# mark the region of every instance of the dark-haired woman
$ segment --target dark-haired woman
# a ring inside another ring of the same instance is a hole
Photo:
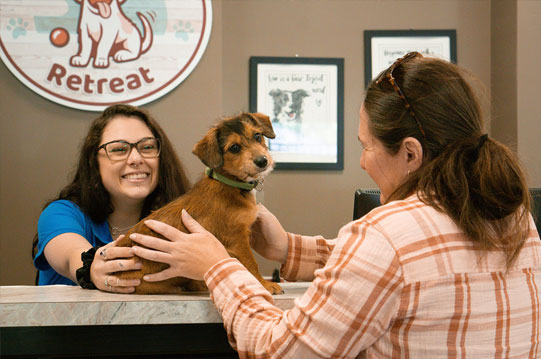
[[[132,292],[139,281],[118,280],[111,272],[136,269],[139,265],[130,249],[115,247],[112,241],[127,231],[143,217],[186,192],[188,184],[185,174],[170,142],[158,123],[143,109],[127,105],[114,105],[104,110],[100,116],[94,120],[82,145],[76,172],[73,181],[61,191],[57,198],[46,205],[38,221],[38,231],[33,247],[34,262],[39,271],[38,284],[79,284],[84,287],[96,287],[102,290],[116,292]],[[86,267],[81,259],[86,256]]]
[[[284,311],[275,307],[269,294],[237,260],[229,257],[219,242],[184,212],[183,221],[192,234],[184,234],[160,222],[148,222],[152,229],[167,236],[172,242],[136,234],[134,240],[154,250],[134,246],[135,255],[171,264],[168,271],[148,276],[149,281],[180,275],[205,280],[215,304],[220,312],[231,343],[243,358],[353,358],[357,357],[380,358],[538,358],[540,337],[541,243],[530,213],[529,192],[518,161],[509,149],[486,134],[479,104],[461,69],[450,63],[412,53],[397,61],[368,86],[365,99],[360,111],[358,138],[363,148],[360,163],[380,188],[384,205],[342,228],[334,241],[287,233],[274,216],[262,206],[252,247],[265,257],[283,263],[282,276],[288,280],[309,280],[313,283],[291,309]],[[190,253],[214,253],[197,262]]]

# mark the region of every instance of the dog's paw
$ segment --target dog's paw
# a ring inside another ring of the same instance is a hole
[[[109,66],[109,62],[108,57],[97,57],[94,62],[94,67],[97,68],[106,68]]]
[[[262,283],[265,288],[272,294],[283,294],[284,292],[282,288],[279,284],[275,282],[266,281]]]
[[[20,36],[26,36],[29,23],[20,18],[16,19],[12,18],[9,21],[9,25],[6,26],[6,29],[11,32],[13,38],[16,39]]]
[[[75,55],[76,56],[72,56],[70,60],[70,64],[71,66],[80,67],[85,67],[88,63],[89,58],[85,58],[81,56]]]
[[[116,62],[124,62],[133,60],[137,58],[139,56],[135,53],[133,53],[126,50],[118,50],[114,55],[114,57],[113,57]]]

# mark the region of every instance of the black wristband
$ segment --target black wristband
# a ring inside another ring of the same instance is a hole
[[[92,281],[90,275],[90,268],[95,256],[96,250],[99,248],[93,247],[87,251],[81,253],[81,259],[83,263],[82,267],[76,270],[76,275],[77,281],[80,286],[85,289],[96,289],[96,287]]]

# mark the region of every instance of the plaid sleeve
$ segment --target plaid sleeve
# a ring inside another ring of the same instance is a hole
[[[288,253],[286,262],[281,269],[281,276],[288,281],[312,281],[314,278],[314,271],[323,267],[327,261],[335,245],[335,240],[326,240],[320,236],[313,237],[287,233],[288,239]]]
[[[401,268],[392,247],[379,232],[365,222],[354,222],[341,231],[334,248],[323,267],[312,272],[315,277],[311,285],[303,296],[295,300],[294,308],[283,312],[274,306],[272,297],[249,273],[236,259],[227,259],[220,262],[208,271],[205,277],[212,299],[222,316],[230,343],[238,352],[240,358],[302,358],[335,357],[353,358],[379,338],[387,330],[398,307],[399,297],[402,286]],[[309,242],[314,252],[308,258],[320,258],[316,255],[319,237]],[[290,240],[305,243],[302,239],[291,235]],[[329,253],[329,246],[324,246]]]

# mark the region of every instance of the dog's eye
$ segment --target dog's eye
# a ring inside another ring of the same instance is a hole
[[[261,142],[262,138],[262,137],[261,133],[256,133],[254,134],[254,138],[257,142]]]
[[[229,152],[234,153],[235,153],[235,154],[240,152],[241,148],[238,144],[234,144],[230,147],[229,148]]]

